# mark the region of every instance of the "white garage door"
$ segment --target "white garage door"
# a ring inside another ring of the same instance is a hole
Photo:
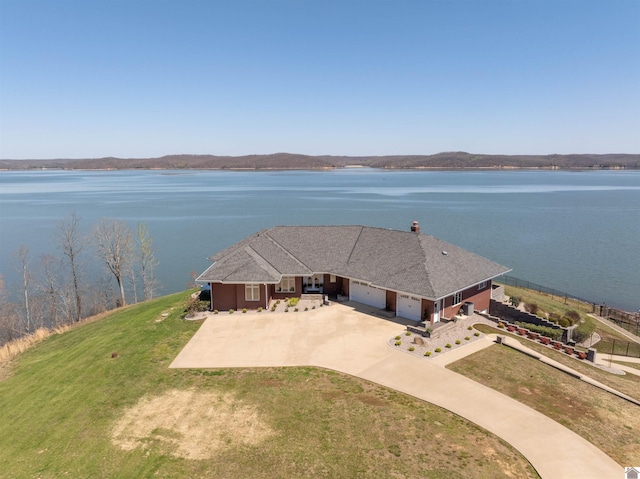
[[[420,298],[402,294],[398,294],[397,309],[396,315],[401,317],[417,321],[421,320],[421,302]]]
[[[386,290],[367,285],[367,284],[352,280],[350,283],[350,300],[376,307],[382,309],[386,307]]]

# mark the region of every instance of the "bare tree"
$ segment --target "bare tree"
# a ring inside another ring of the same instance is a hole
[[[51,255],[44,255],[40,257],[42,270],[42,280],[38,283],[38,288],[44,296],[45,300],[45,307],[47,311],[48,323],[51,326],[56,327],[60,325],[60,312],[59,281],[59,277],[57,273],[58,259]]]
[[[153,298],[156,286],[155,274],[155,266],[158,264],[155,258],[152,243],[153,241],[150,235],[147,225],[140,221],[137,228],[139,245],[140,250],[139,254],[140,268],[142,278],[144,299],[148,300]]]
[[[4,280],[0,274],[0,345],[17,338],[22,334],[20,327],[19,317],[14,304],[8,301],[7,298]]]
[[[79,322],[82,318],[82,301],[80,288],[79,265],[80,257],[85,245],[85,241],[81,238],[79,230],[79,224],[80,218],[74,211],[69,220],[58,223],[58,234],[63,253],[67,258],[71,274],[71,278],[75,305],[72,309],[73,313],[73,319]]]
[[[31,287],[31,274],[28,261],[29,248],[24,245],[21,245],[16,253],[16,267],[21,274],[22,284],[23,307],[24,321],[24,329],[26,333],[32,333],[31,308],[29,302],[30,291]]]
[[[94,229],[94,238],[100,255],[108,269],[114,275],[120,291],[120,306],[126,305],[126,299],[124,287],[124,278],[129,269],[129,265],[132,260],[133,246],[131,229],[122,221],[111,219],[101,218],[96,225]]]

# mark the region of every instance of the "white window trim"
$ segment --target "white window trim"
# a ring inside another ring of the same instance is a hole
[[[281,280],[277,285],[276,283],[275,291],[279,293],[284,293],[295,292],[295,276],[282,276]]]
[[[462,303],[462,292],[458,292],[453,295],[453,305],[459,304]]]
[[[484,281],[478,285],[478,290],[481,290],[486,288],[487,286],[487,281]]]
[[[245,301],[260,301],[260,285],[258,284],[245,284]]]

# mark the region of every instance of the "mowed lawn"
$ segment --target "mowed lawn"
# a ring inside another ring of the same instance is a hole
[[[0,382],[0,478],[287,478],[292,477],[371,478],[469,478],[538,477],[526,460],[510,446],[484,430],[444,410],[389,389],[331,371],[314,368],[272,368],[204,370],[174,370],[167,367],[201,324],[183,320],[183,306],[188,293],[181,293],[113,312],[104,318],[50,338],[18,357]],[[236,347],[244,347],[240,336]]]
[[[528,356],[505,346],[494,345],[447,366],[452,370],[490,387],[535,409],[577,433],[602,450],[622,466],[640,461],[640,407],[571,376]],[[637,376],[619,376],[588,366],[550,350],[542,351],[542,346],[537,347],[526,340],[521,342],[575,369],[636,398],[640,398],[640,381]],[[478,328],[490,332],[506,333],[479,324]]]

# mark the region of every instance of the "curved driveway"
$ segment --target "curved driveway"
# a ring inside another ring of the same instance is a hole
[[[388,339],[405,331],[402,325],[358,312],[348,305],[337,304],[303,313],[286,313],[222,314],[210,316],[169,367],[177,368],[267,367],[272,366],[314,366],[336,370],[389,387],[445,408],[473,422],[507,441],[528,459],[543,479],[557,479],[574,477],[599,479],[623,477],[624,469],[592,444],[563,426],[530,408],[506,396],[445,368],[437,361],[416,357],[388,346]],[[483,339],[447,353],[459,356],[491,345],[491,340]]]

